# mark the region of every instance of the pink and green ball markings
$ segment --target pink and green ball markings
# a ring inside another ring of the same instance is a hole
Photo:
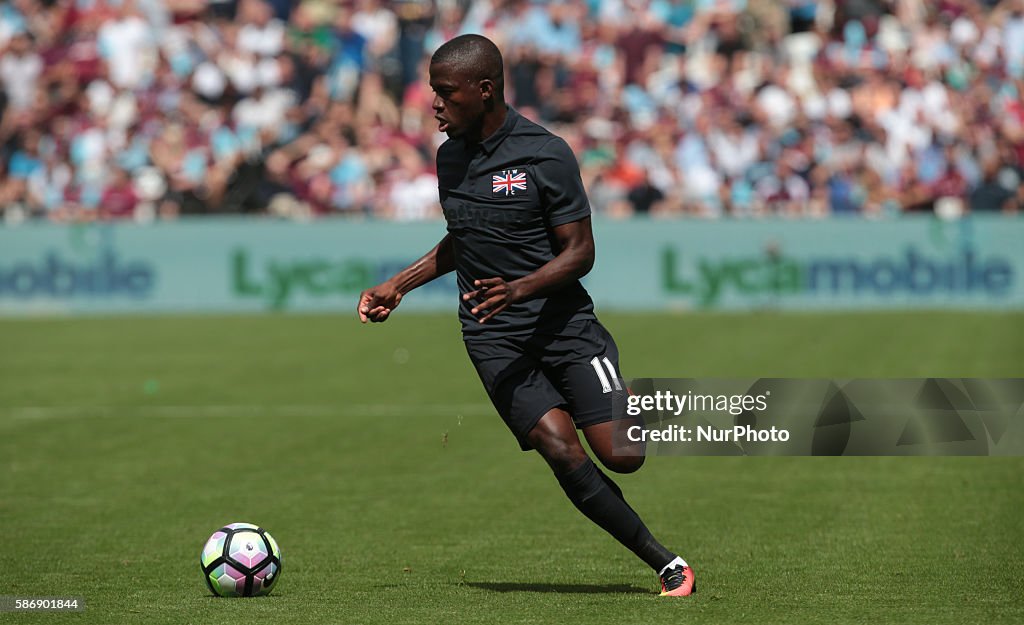
[[[257,596],[269,594],[280,576],[281,568],[281,552],[276,542],[270,534],[255,525],[246,523],[233,523],[216,531],[207,541],[202,551],[200,561],[205,580],[209,588],[214,594],[224,597]]]

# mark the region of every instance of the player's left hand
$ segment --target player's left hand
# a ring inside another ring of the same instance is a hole
[[[470,310],[472,314],[476,315],[486,312],[484,316],[479,319],[480,323],[484,323],[505,309],[511,304],[519,301],[519,294],[514,282],[507,282],[502,278],[489,278],[474,281],[475,290],[464,294],[462,297],[465,302],[474,299],[483,299],[480,303]]]

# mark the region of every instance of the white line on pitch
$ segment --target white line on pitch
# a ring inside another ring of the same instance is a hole
[[[421,405],[395,404],[284,405],[147,405],[125,406],[40,406],[0,407],[0,417],[27,420],[126,417],[155,418],[272,417],[388,417],[441,416],[478,413],[494,410],[489,404],[471,403],[467,404],[425,404]]]

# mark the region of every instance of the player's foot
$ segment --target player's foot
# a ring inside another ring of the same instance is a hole
[[[662,585],[662,591],[659,596],[688,596],[696,592],[696,586],[694,572],[689,566],[677,558],[677,560],[669,564],[660,574]]]

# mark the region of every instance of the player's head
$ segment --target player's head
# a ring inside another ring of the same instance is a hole
[[[503,60],[497,46],[487,38],[479,35],[468,34],[456,37],[443,44],[432,56],[429,69],[431,87],[435,93],[433,107],[440,124],[439,129],[453,138],[480,127],[485,116],[504,104]]]

